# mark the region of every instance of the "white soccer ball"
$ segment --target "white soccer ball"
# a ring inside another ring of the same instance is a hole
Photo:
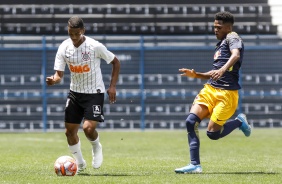
[[[59,176],[73,176],[75,175],[77,171],[77,167],[76,160],[73,158],[69,156],[61,156],[55,161],[54,165],[55,173]]]

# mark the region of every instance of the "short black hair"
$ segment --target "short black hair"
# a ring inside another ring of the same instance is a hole
[[[219,12],[215,14],[215,20],[220,20],[224,22],[222,23],[231,23],[233,26],[234,22],[234,17],[230,12],[224,11],[223,12]]]
[[[68,22],[68,26],[71,28],[82,28],[80,29],[84,28],[84,24],[83,20],[79,17],[78,16],[74,16],[70,18]]]

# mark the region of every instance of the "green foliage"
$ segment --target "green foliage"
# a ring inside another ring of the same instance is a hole
[[[147,131],[141,132],[137,131],[133,132],[119,131],[100,131],[100,139],[103,146],[104,162],[101,168],[96,170],[91,167],[91,145],[80,131],[79,135],[82,143],[82,150],[88,165],[85,173],[71,177],[57,177],[53,168],[53,164],[58,157],[64,155],[70,155],[65,136],[63,132],[51,133],[0,133],[1,156],[0,169],[0,183],[15,184],[39,183],[42,184],[80,183],[78,184],[90,183],[109,184],[114,183],[121,184],[125,183],[132,184],[136,183],[169,184],[177,183],[222,184],[250,184],[254,183],[271,184],[281,183],[282,179],[282,159],[281,155],[282,151],[282,129],[273,129],[254,129],[253,134],[248,138],[244,137],[240,131],[236,130],[226,138],[216,141],[209,140],[205,134],[205,130],[200,130],[201,146],[201,159],[203,170],[203,174],[175,174],[174,169],[188,164],[189,156],[188,152],[187,139],[185,130],[177,131]]]

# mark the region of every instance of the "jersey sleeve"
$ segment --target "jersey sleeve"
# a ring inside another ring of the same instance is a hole
[[[231,34],[230,32],[227,36],[227,40],[229,45],[230,50],[237,49],[241,50],[243,46],[242,40],[237,33],[233,32]]]
[[[99,46],[97,48],[97,57],[105,60],[108,64],[113,61],[113,60],[115,56],[115,55],[106,48],[103,44],[99,44]]]
[[[56,55],[55,59],[54,70],[59,71],[65,71],[66,61],[65,63],[64,56],[64,50],[63,45],[62,43],[59,47],[57,52]]]

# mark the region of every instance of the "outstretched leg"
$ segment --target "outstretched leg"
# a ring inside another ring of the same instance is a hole
[[[187,166],[180,168],[175,169],[176,174],[177,173],[200,173],[202,172],[202,168],[200,164],[200,141],[199,137],[198,126],[202,119],[206,118],[209,114],[209,110],[207,106],[200,104],[198,104],[194,103],[186,120],[187,135],[188,139],[190,155],[191,162]]]
[[[226,136],[231,133],[231,132],[237,128],[239,128],[243,132],[246,137],[250,136],[251,132],[251,127],[247,121],[247,119],[245,115],[244,114],[240,114],[233,120],[231,120],[227,122],[222,126],[219,125],[211,121],[210,121],[207,132],[207,136],[211,139],[213,140],[217,140]]]
[[[188,141],[189,145],[190,153],[191,164],[195,165],[199,165],[200,163],[200,158],[199,154],[200,144],[199,135],[198,126],[201,120],[200,121],[199,117],[194,114],[190,113],[187,118],[186,120],[186,124]]]
[[[186,121],[187,134],[190,152],[190,156],[191,162],[190,164],[184,167],[176,169],[175,170],[176,173],[198,173],[202,172],[202,169],[200,165],[200,157],[199,153],[200,147],[200,142],[199,137],[198,126],[201,120],[198,116],[192,113],[190,113],[187,118]]]

